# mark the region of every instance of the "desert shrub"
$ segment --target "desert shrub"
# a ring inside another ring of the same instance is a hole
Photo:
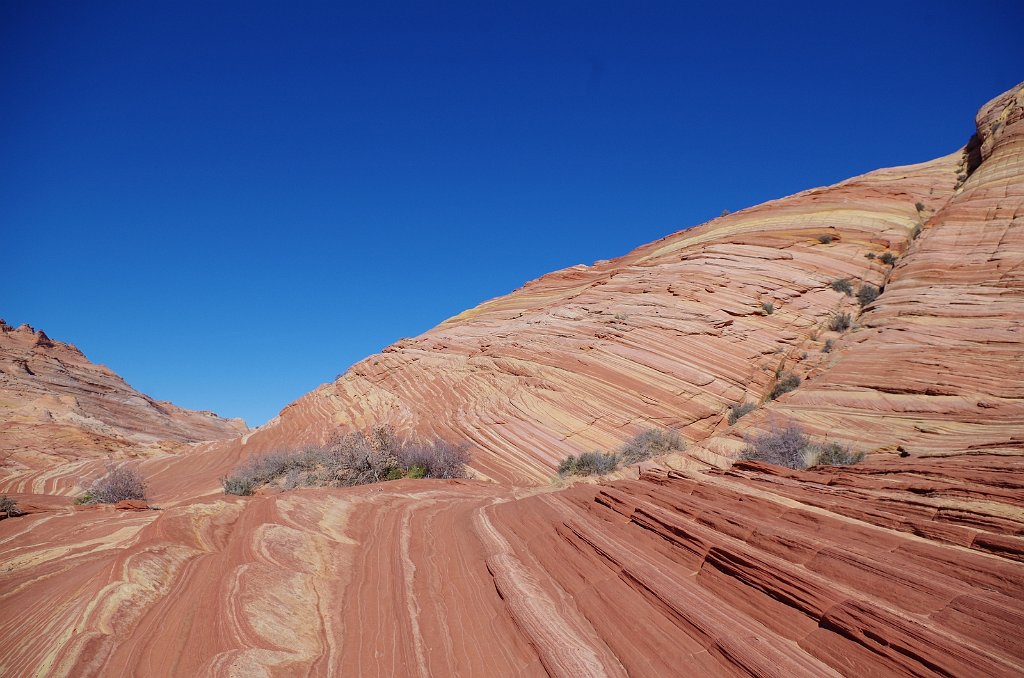
[[[915,207],[918,212],[920,212],[924,211],[925,207],[924,203],[919,201],[915,203]]]
[[[595,451],[583,453],[577,456],[571,455],[562,460],[559,466],[559,476],[582,475],[602,475],[612,472],[619,466],[620,458],[614,453],[603,453]]]
[[[263,485],[277,485],[286,490],[301,486],[350,486],[404,478],[464,478],[469,458],[468,446],[439,441],[417,445],[402,444],[389,427],[376,427],[368,434],[354,433],[334,438],[322,446],[309,446],[297,452],[276,452],[249,459],[221,480],[225,493],[248,497]]]
[[[819,243],[828,244],[836,240],[835,236],[831,234],[822,234],[824,235],[819,235],[817,239]]]
[[[876,257],[875,253],[871,252],[869,252],[865,254],[865,258],[869,259],[870,260],[874,260]]]
[[[19,508],[16,501],[5,495],[0,496],[0,513],[4,513],[8,517],[14,517],[19,516],[23,513]]]
[[[916,224],[911,233],[911,240],[916,239],[921,233],[923,228],[921,224]]]
[[[879,288],[869,284],[860,285],[857,295],[858,301],[861,307],[865,307],[877,299],[880,294]]]
[[[773,302],[762,302],[761,307],[766,315],[771,315],[775,310]]]
[[[677,432],[669,429],[657,429],[653,428],[641,431],[623,445],[619,451],[619,458],[623,464],[637,463],[644,460],[667,453],[672,450],[685,450],[685,445]]]
[[[888,265],[893,265],[897,261],[897,257],[891,252],[885,252],[879,256],[879,260]]]
[[[785,372],[779,375],[775,384],[769,394],[769,399],[773,400],[788,392],[792,391],[799,387],[801,381],[800,377],[790,372]]]
[[[798,469],[803,469],[808,466],[803,452],[809,443],[801,428],[791,421],[783,428],[774,427],[767,432],[746,437],[747,446],[741,454],[741,459],[761,461],[772,464]]]
[[[470,458],[467,445],[457,445],[443,440],[439,440],[429,444],[409,446],[400,448],[397,455],[397,462],[399,467],[406,471],[409,477],[421,477],[449,479],[454,478],[463,478],[466,474],[465,468]]]
[[[733,404],[729,409],[728,419],[729,425],[734,425],[739,419],[757,408],[756,403],[746,402]]]
[[[854,452],[848,445],[844,445],[834,442],[810,443],[805,449],[805,457],[809,466],[822,465],[849,465],[859,463],[864,457],[863,452]]]
[[[829,321],[829,329],[838,332],[843,332],[849,329],[852,323],[852,318],[850,314],[844,312],[834,314]]]
[[[845,465],[857,463],[863,459],[863,453],[851,451],[850,447],[834,442],[815,442],[808,438],[796,423],[790,422],[784,427],[774,426],[767,432],[746,438],[747,446],[741,454],[741,460],[755,460],[796,469],[804,469],[814,465]]]
[[[834,339],[829,339],[825,341],[821,351],[827,353],[831,352],[834,346]]]
[[[242,476],[237,474],[222,478],[221,481],[225,494],[240,496],[248,496],[252,495],[258,486],[253,478],[246,476]]]
[[[726,209],[723,209],[720,214],[720,217],[724,217],[729,215],[731,213],[730,210]]]
[[[146,484],[139,472],[124,464],[119,465],[109,461],[106,465],[106,473],[93,481],[84,494],[75,501],[80,504],[112,504],[125,500],[146,500]]]
[[[841,292],[848,296],[852,296],[853,292],[853,288],[849,279],[843,278],[832,281],[831,286],[834,291]]]

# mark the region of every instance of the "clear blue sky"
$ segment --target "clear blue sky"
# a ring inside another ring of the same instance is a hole
[[[33,325],[82,349],[152,396],[261,424],[292,400],[400,337],[418,335],[437,322],[553,269],[623,254],[635,246],[719,214],[880,167],[929,159],[956,150],[973,132],[973,114],[982,103],[1024,78],[1020,37],[1024,8],[1020,1],[744,3],[368,3],[222,2],[52,2],[0,1],[0,220],[4,255],[0,317]]]

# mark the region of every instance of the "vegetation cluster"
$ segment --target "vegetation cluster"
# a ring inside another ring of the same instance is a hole
[[[408,444],[399,440],[390,427],[376,427],[368,434],[357,432],[335,438],[321,446],[309,446],[299,451],[282,451],[250,458],[221,481],[226,494],[248,496],[264,485],[273,485],[285,490],[305,486],[332,487],[352,486],[404,478],[464,478],[470,457],[467,445],[438,440],[426,443]]]
[[[652,428],[641,431],[626,442],[616,452],[586,452],[579,455],[571,455],[563,459],[559,465],[558,472],[560,477],[575,476],[602,475],[611,472],[622,466],[637,463],[673,451],[683,451],[685,444],[677,432],[670,429],[660,429]]]

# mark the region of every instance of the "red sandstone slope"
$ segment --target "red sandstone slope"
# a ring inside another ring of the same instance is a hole
[[[847,277],[882,284],[889,268],[864,254],[906,251],[915,227],[945,206],[955,185],[959,153],[929,163],[874,172],[827,188],[816,189],[727,216],[645,246],[620,259],[556,272],[449,320],[418,338],[402,341],[352,367],[334,383],[321,387],[285,409],[278,420],[255,432],[251,443],[265,446],[318,440],[334,426],[361,428],[386,420],[402,430],[471,440],[481,451],[474,466],[484,477],[521,483],[546,483],[559,459],[570,453],[612,447],[648,424],[678,427],[689,440],[700,440],[721,426],[729,404],[764,398],[784,357],[811,353],[805,369],[818,366],[821,343],[809,340],[837,309],[854,310],[857,304],[828,286],[833,279]],[[775,312],[765,316],[761,304],[772,303]],[[818,242],[825,235],[837,239],[829,244]]]
[[[188,455],[159,455],[139,463],[164,510],[135,513],[65,508],[82,463],[0,478],[0,490],[47,492],[40,514],[0,521],[0,606],[18,612],[0,617],[0,672],[4,675],[421,675],[515,675],[1016,676],[1024,673],[1020,602],[1024,597],[1024,419],[1021,415],[1024,230],[1024,87],[986,104],[968,152],[913,167],[884,170],[761,206],[666,238],[615,261],[550,275],[360,363],[340,379],[288,407],[277,422],[241,439],[201,445]],[[360,426],[382,420],[422,432],[457,433],[477,442],[480,474],[509,482],[407,480],[348,489],[305,489],[246,499],[219,495],[216,478],[248,454],[317,439],[334,425]],[[558,489],[545,481],[558,455],[613,443],[646,421],[680,425],[694,445],[635,478]],[[771,415],[796,418],[815,433],[854,442],[873,453],[863,465],[798,472],[727,459],[743,432],[760,429]],[[729,427],[723,416],[728,403],[762,399],[779,367],[803,374],[803,385]],[[827,283],[847,275],[886,286],[865,312]],[[841,335],[821,328],[837,309],[853,313],[856,327]],[[893,269],[863,257],[886,248],[904,254]],[[770,316],[757,311],[769,299],[776,305]]]
[[[18,470],[48,468],[63,462],[109,455],[120,456],[165,452],[190,442],[230,438],[246,432],[247,428],[241,420],[225,420],[211,413],[186,410],[167,402],[160,402],[136,391],[108,368],[93,364],[74,346],[49,339],[44,333],[25,325],[15,329],[0,321],[0,457],[5,474]]]

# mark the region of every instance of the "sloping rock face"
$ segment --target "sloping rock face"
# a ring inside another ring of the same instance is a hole
[[[76,479],[98,465],[88,459],[0,476],[0,488],[28,509],[25,516],[0,521],[0,608],[0,673],[7,675],[270,676],[274,675],[665,676],[1018,676],[1024,674],[1024,453],[1022,403],[1024,275],[1024,87],[987,103],[978,116],[978,133],[962,153],[919,165],[882,171],[747,210],[652,243],[621,259],[554,273],[376,355],[286,408],[276,422],[238,439],[198,444],[187,454],[157,454],[138,462],[161,512],[70,507]],[[244,498],[222,496],[217,479],[249,455],[321,440],[334,430],[391,422],[403,432],[472,439],[477,480],[400,480],[348,489],[302,489]],[[614,444],[650,423],[679,427],[692,443],[688,451],[605,480],[562,487],[549,481],[559,456]],[[762,431],[774,420],[798,420],[808,431],[870,452],[863,464],[796,471],[734,459],[746,434]],[[837,278],[882,289],[865,307],[830,284]],[[771,401],[766,396],[787,371],[804,378],[799,387]],[[745,400],[761,407],[729,426],[726,407]],[[851,329],[829,330],[833,316],[849,313]]]
[[[247,428],[242,420],[227,420],[208,412],[189,411],[167,402],[156,401],[130,387],[123,379],[104,366],[93,364],[73,345],[55,341],[25,324],[15,329],[0,321],[0,459],[5,473],[30,469],[45,469],[64,462],[106,456],[150,455],[182,447],[181,443],[230,438],[246,433]]]
[[[745,400],[761,402],[773,384],[778,367],[796,360],[800,374],[824,365],[820,352],[829,318],[838,311],[856,312],[857,302],[830,287],[832,280],[846,278],[882,285],[890,268],[864,255],[905,251],[924,217],[943,207],[955,189],[960,152],[929,163],[874,172],[828,188],[816,189],[725,217],[647,245],[618,260],[561,270],[449,320],[418,338],[403,340],[354,366],[334,383],[323,386],[286,408],[277,420],[257,431],[249,441],[260,448],[317,441],[334,428],[362,429],[386,421],[406,433],[469,440],[480,451],[473,465],[482,477],[521,484],[545,483],[560,459],[571,453],[612,447],[648,425],[677,427],[689,440],[701,440],[722,426],[728,406]]]
[[[977,117],[977,133],[963,153],[958,184],[951,198],[927,222],[886,277],[884,291],[859,317],[856,330],[838,339],[837,348],[814,373],[814,379],[781,400],[776,408],[785,418],[794,418],[821,435],[829,432],[862,447],[892,451],[899,445],[911,454],[932,455],[964,452],[1019,454],[1024,444],[1024,121],[1024,90],[1017,88],[986,104]]]

